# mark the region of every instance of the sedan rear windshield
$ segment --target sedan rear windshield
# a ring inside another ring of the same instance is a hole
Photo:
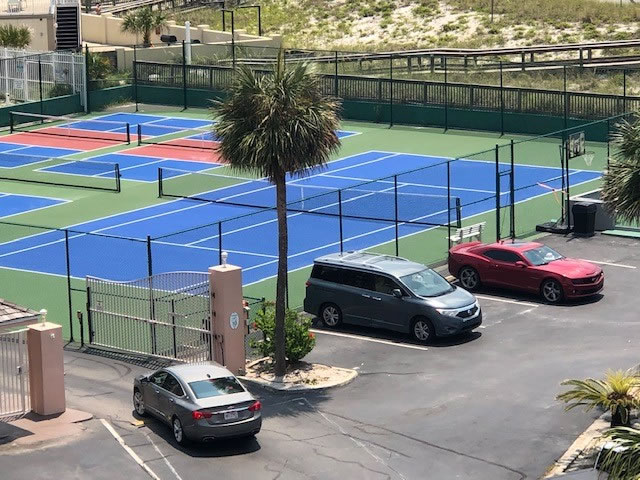
[[[416,295],[426,297],[433,297],[445,294],[453,290],[453,287],[440,275],[434,271],[428,268],[421,271],[401,277],[402,282]]]
[[[240,384],[235,377],[223,377],[219,378],[202,380],[189,383],[189,384],[197,399],[214,397],[224,395],[244,392],[244,388]]]
[[[556,260],[564,258],[563,256],[551,248],[547,246],[542,246],[540,247],[524,251],[522,253],[527,259],[531,263],[536,266],[544,265]]]

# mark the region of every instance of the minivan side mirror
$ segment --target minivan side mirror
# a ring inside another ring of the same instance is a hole
[[[393,289],[392,292],[393,296],[397,298],[402,298],[403,296],[402,291],[399,289]]]
[[[527,266],[525,262],[521,261],[516,261],[515,264],[518,267],[522,268],[526,268]]]

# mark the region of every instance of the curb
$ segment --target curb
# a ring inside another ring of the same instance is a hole
[[[253,384],[272,391],[281,392],[298,392],[315,391],[328,389],[346,385],[350,383],[358,376],[358,372],[356,370],[337,367],[331,367],[332,369],[349,372],[349,376],[345,379],[340,380],[319,385],[311,385],[299,384],[293,385],[280,382],[270,381],[257,378],[251,378],[244,376],[239,376],[238,378],[245,382]],[[260,361],[252,362],[253,365]]]
[[[543,477],[543,479],[550,479],[568,474],[567,470],[585,449],[591,445],[596,439],[600,437],[603,431],[609,428],[609,421],[605,419],[606,411],[592,423],[570,446],[567,450],[553,465]]]

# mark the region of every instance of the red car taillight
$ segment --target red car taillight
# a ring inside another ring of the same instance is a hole
[[[305,283],[306,288],[307,287],[310,286],[310,282],[308,281],[306,282]]]
[[[192,412],[192,417],[194,420],[207,419],[212,417],[212,413],[204,411],[199,411],[197,410]]]
[[[254,412],[260,411],[261,409],[261,402],[259,401],[255,401],[255,403],[250,406],[249,406],[248,410]]]

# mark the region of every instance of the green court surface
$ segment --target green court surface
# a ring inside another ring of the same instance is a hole
[[[391,128],[385,125],[344,121],[340,129],[359,134],[344,138],[336,159],[372,151],[381,151],[495,162],[497,145],[501,146],[498,152],[500,164],[508,166],[511,156],[511,140],[515,141],[513,151],[515,164],[560,168],[559,148],[562,139],[556,137],[532,139],[518,136],[502,136],[498,134],[396,126]],[[130,181],[124,177],[120,193],[0,180],[0,193],[59,198],[69,202],[0,219],[0,244],[60,228],[164,203],[170,200],[158,197],[157,182],[146,183]],[[33,269],[2,265],[0,269],[0,297],[37,310],[45,308],[49,311],[49,320],[63,325],[65,337],[70,339],[71,333],[69,316],[73,319],[73,337],[78,341],[80,328],[75,311],[86,312],[86,282],[81,278],[67,278],[65,274],[37,273]],[[446,258],[448,244],[446,227],[436,227],[428,230],[420,229],[398,240],[398,255],[428,264],[443,262]],[[518,238],[533,235],[537,224],[560,217],[559,192],[550,188],[543,193],[515,204],[515,231]],[[108,263],[127,262],[127,257],[118,255],[118,249],[103,250],[97,248],[90,251],[70,252],[71,263]],[[310,269],[306,266],[289,272],[289,306],[296,308],[301,306],[304,295],[304,284]],[[580,159],[569,165],[571,169],[601,172],[606,165],[608,151],[606,143],[590,142],[587,136],[587,149],[596,155],[592,165],[588,166]],[[195,109],[181,111],[143,107],[141,111],[149,114],[211,120],[208,111]],[[463,224],[487,222],[485,240],[496,239],[496,213],[494,209],[464,218]],[[268,278],[245,286],[246,296],[273,298],[275,290],[275,278]],[[230,177],[237,175],[248,177],[246,172],[230,172],[224,166],[214,172],[221,176],[213,179],[209,189],[240,182]],[[594,189],[600,184],[598,179],[571,186],[571,195]],[[396,254],[396,243],[387,241],[370,247],[371,251]],[[131,145],[115,144],[98,153],[124,153],[137,147],[134,141]],[[503,238],[509,234],[509,210],[503,207],[500,217]],[[34,166],[24,166],[13,172],[17,176],[43,176],[42,172],[33,173]],[[69,159],[82,160],[97,155],[96,150],[72,154]],[[52,255],[65,255],[64,244]],[[218,263],[217,255],[211,254],[211,266]],[[71,303],[68,297],[68,280],[72,288]],[[131,112],[132,108],[125,106],[117,110]],[[210,223],[211,219],[202,218],[202,224]],[[399,163],[397,171],[407,170]],[[174,264],[180,266],[180,259],[174,259]],[[230,264],[235,256],[230,253]],[[51,262],[60,260],[52,257]]]

